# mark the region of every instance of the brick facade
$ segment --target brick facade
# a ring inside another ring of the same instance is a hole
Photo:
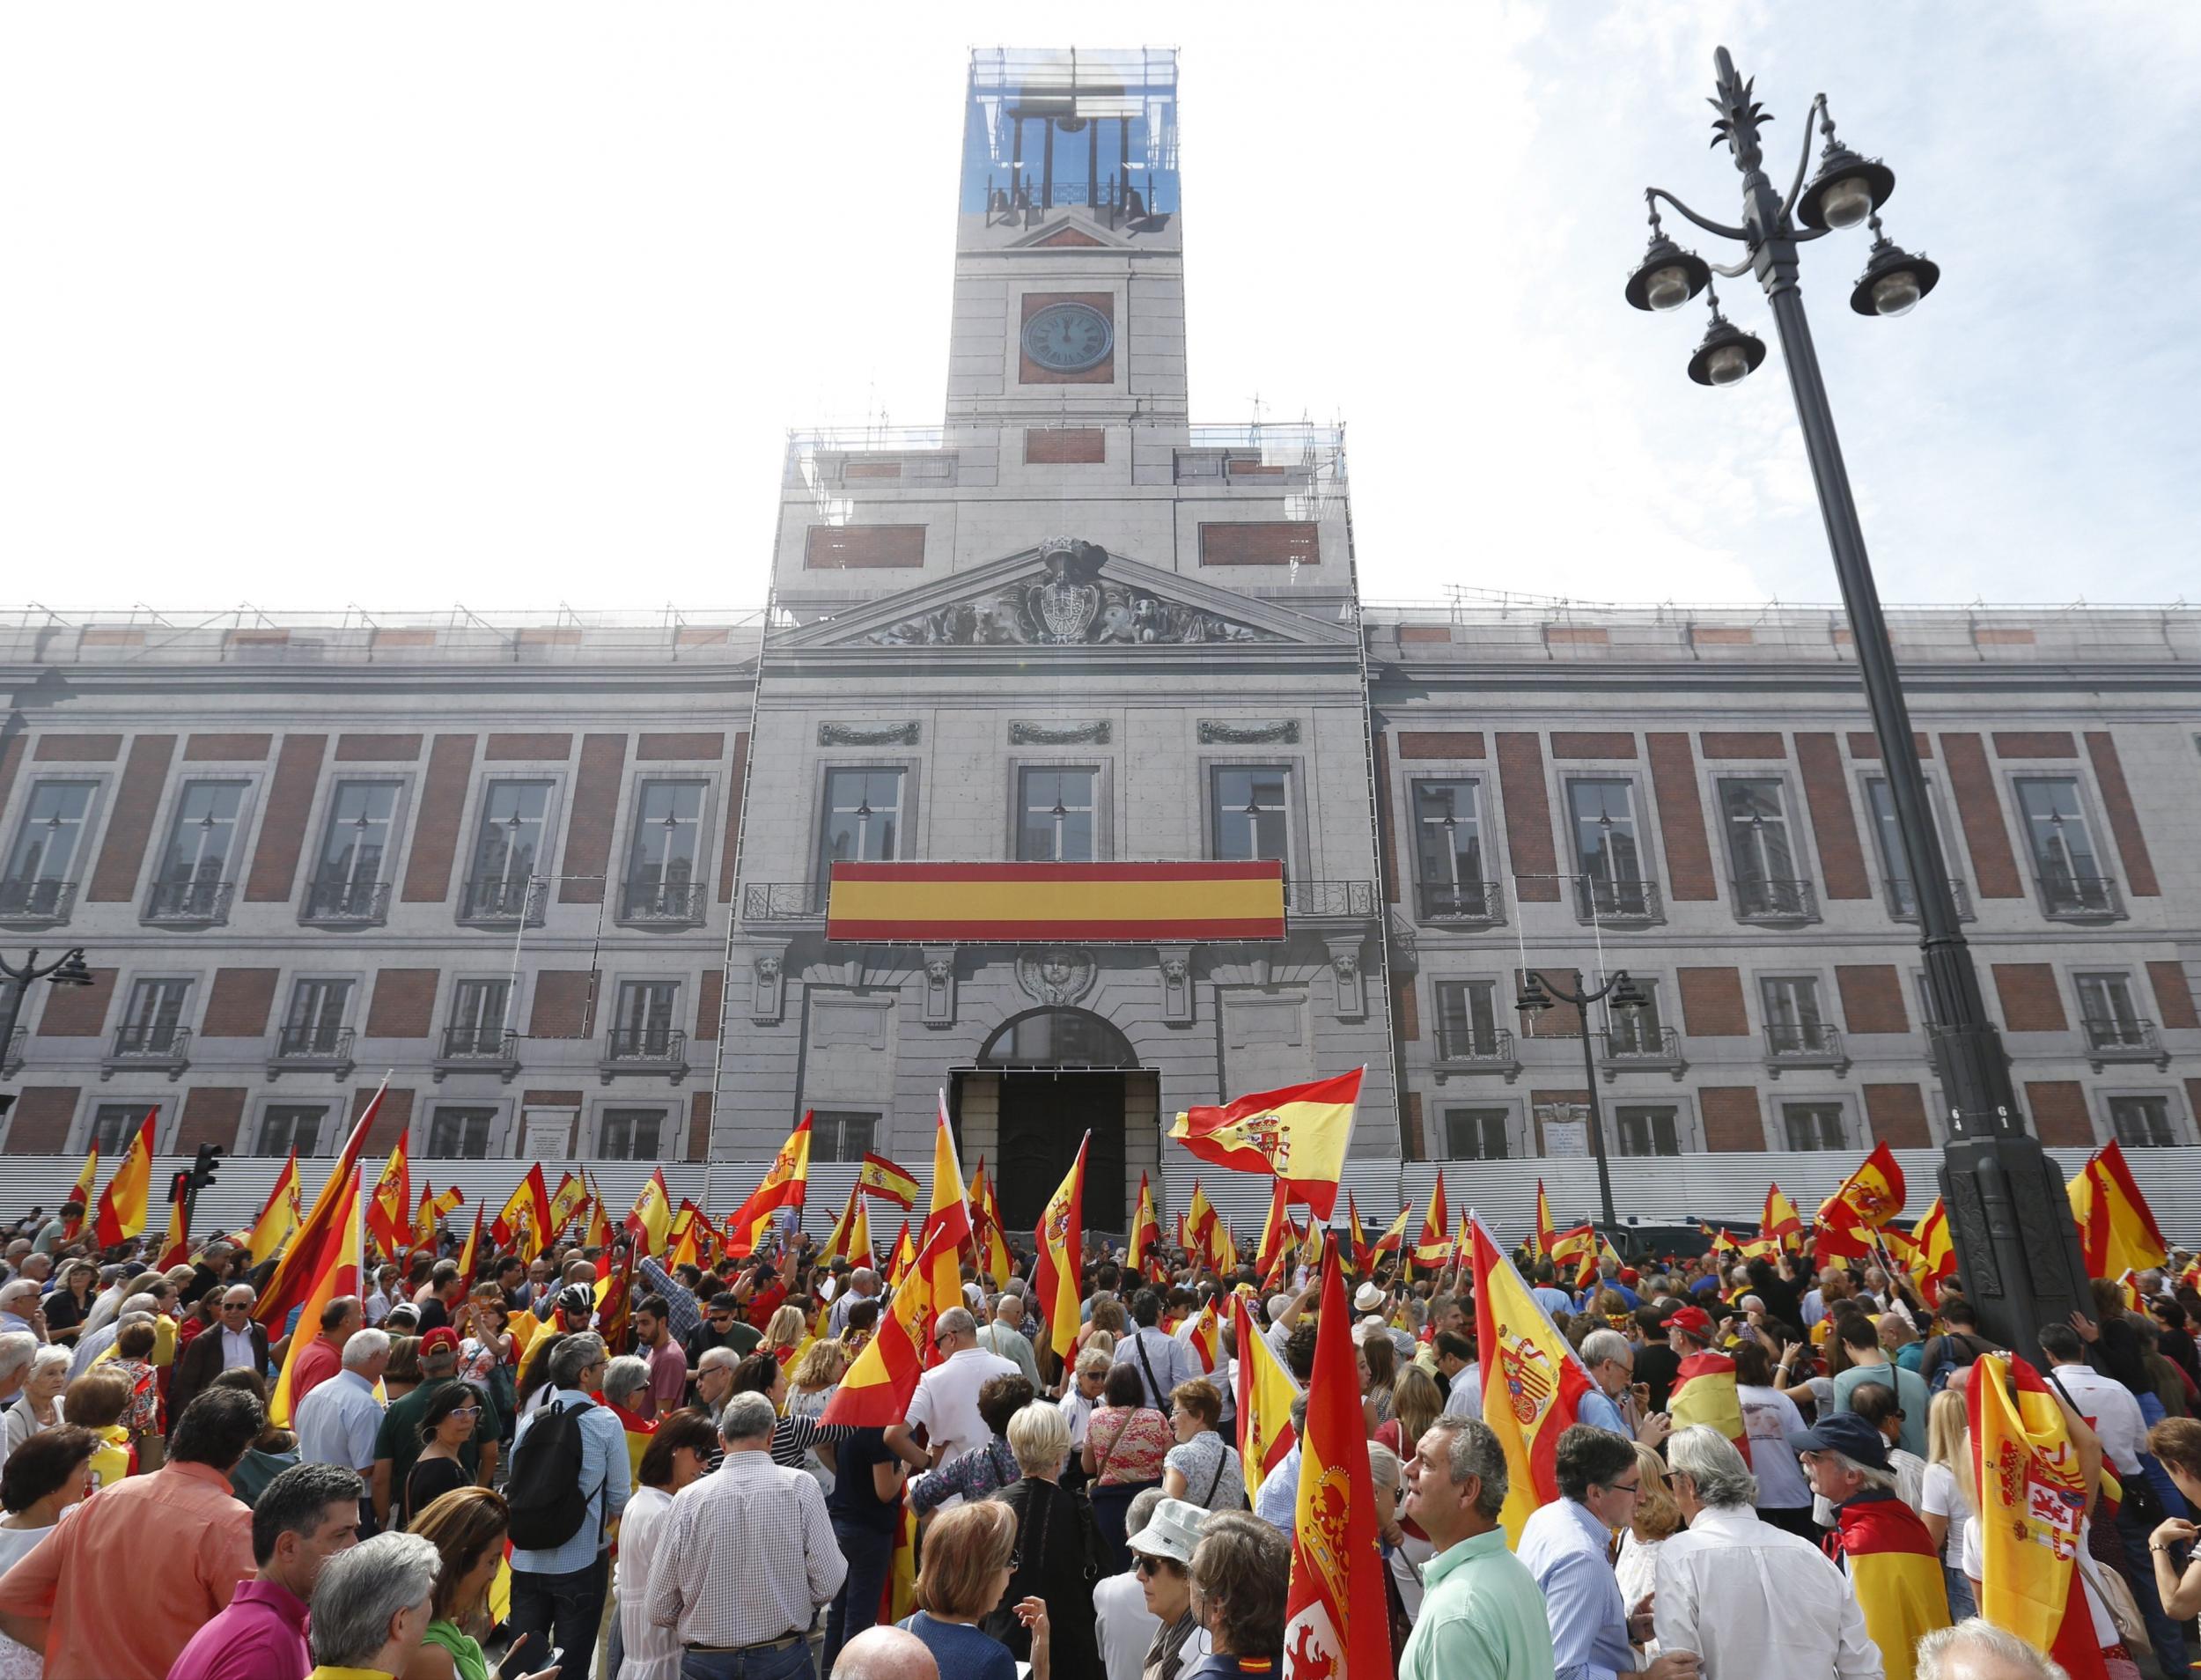
[[[437,734],[431,746],[402,888],[402,898],[407,903],[442,903],[450,894],[478,739],[471,733]]]
[[[285,903],[292,897],[328,737],[320,733],[285,733],[277,749],[276,767],[268,786],[257,845],[242,895],[249,903]]]
[[[2067,1029],[2066,1015],[2052,965],[2043,963],[1994,963],[1991,968],[2007,1032],[2060,1032]]]
[[[1926,1148],[1933,1142],[1920,1087],[1914,1083],[1867,1083],[1862,1088],[1872,1140],[1896,1148]]]
[[[134,899],[177,740],[174,735],[139,734],[133,741],[114,797],[104,842],[85,899],[89,903],[110,902],[125,903]]]
[[[624,734],[591,733],[583,738],[567,834],[559,901],[565,903],[601,903],[609,883],[606,878],[610,868],[620,784],[629,743]]]
[[[1682,1003],[1683,1032],[1690,1037],[1730,1037],[1748,1035],[1750,1029],[1740,972],[1733,968],[1683,967],[1675,971]]]
[[[1910,1025],[1898,970],[1892,965],[1838,965],[1835,970],[1841,998],[1844,1027],[1849,1033],[1868,1035],[1908,1033]]]
[[[1533,733],[1500,732],[1496,741],[1509,852],[1515,875],[1513,891],[1523,903],[1557,903],[1562,898],[1549,796],[1543,777],[1543,759],[1540,738]]]
[[[1704,1087],[1698,1091],[1699,1107],[1706,1147],[1714,1152],[1763,1152],[1766,1145],[1757,1088],[1747,1087]]]
[[[1718,897],[1718,879],[1707,837],[1690,738],[1685,732],[1651,732],[1645,741],[1671,898],[1677,902],[1715,902]]]
[[[385,968],[376,974],[364,1035],[377,1038],[426,1038],[433,1032],[435,1002],[443,970],[436,968]]]
[[[227,1152],[238,1148],[239,1131],[249,1093],[247,1087],[195,1087],[186,1095],[178,1130],[169,1146],[169,1153],[193,1154],[202,1143],[216,1146]]]
[[[1863,900],[1872,895],[1847,778],[1834,733],[1799,732],[1795,738],[1796,754],[1819,862],[1823,892],[1829,900]]]
[[[279,971],[272,968],[225,968],[217,970],[209,989],[201,1027],[201,1035],[210,1038],[257,1038],[266,1034],[272,1012]]]
[[[2043,1145],[2050,1147],[2093,1147],[2095,1137],[2083,1085],[2076,1079],[2027,1081],[2023,1087],[2025,1101],[2035,1131]]]
[[[38,1020],[37,1034],[48,1037],[100,1037],[114,1000],[118,969],[94,966],[90,970],[94,983],[89,986],[47,985],[45,1005]]]
[[[1985,898],[2013,898],[2023,896],[2025,891],[1994,778],[1979,734],[1946,732],[1941,737],[1942,755],[1981,897]]]

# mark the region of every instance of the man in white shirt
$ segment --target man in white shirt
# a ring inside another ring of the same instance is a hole
[[[390,1359],[390,1337],[385,1330],[363,1329],[354,1333],[345,1345],[341,1372],[316,1387],[299,1405],[295,1418],[300,1462],[329,1463],[357,1470],[364,1480],[371,1475],[375,1461],[375,1443],[386,1406],[374,1392]],[[362,1524],[372,1525],[371,1508],[362,1500]]]
[[[885,1444],[914,1466],[923,1461],[938,1467],[963,1451],[986,1444],[992,1437],[978,1410],[979,1389],[994,1376],[1022,1374],[1015,1364],[978,1346],[975,1322],[968,1311],[957,1307],[940,1315],[935,1323],[935,1341],[943,1360],[922,1374],[903,1420],[885,1429]],[[927,1447],[921,1455],[913,1446],[913,1431],[921,1425],[928,1431]]]
[[[0,1333],[30,1333],[42,1343],[47,1339],[45,1322],[40,1305],[42,1288],[35,1278],[19,1275],[0,1286]]]
[[[850,1275],[847,1288],[836,1293],[831,1304],[828,1318],[828,1335],[837,1337],[845,1330],[850,1309],[857,1301],[875,1298],[880,1293],[880,1279],[877,1271],[869,1267],[858,1267]]]
[[[1880,1680],[1885,1670],[1847,1578],[1812,1544],[1764,1522],[1754,1512],[1757,1484],[1730,1441],[1707,1426],[1678,1430],[1667,1442],[1669,1483],[1689,1527],[1662,1543],[1656,1562],[1653,1630],[1662,1652],[1692,1652],[1700,1659],[1702,1680]]]

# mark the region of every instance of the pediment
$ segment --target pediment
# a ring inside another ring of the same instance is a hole
[[[1051,538],[1040,545],[806,626],[776,639],[784,648],[967,646],[1087,647],[1252,645],[1353,645],[1353,628],[1149,565],[1072,538]]]
[[[1078,211],[1072,218],[1043,224],[1010,241],[1005,248],[1023,251],[1047,250],[1129,250],[1135,247],[1135,240]]]

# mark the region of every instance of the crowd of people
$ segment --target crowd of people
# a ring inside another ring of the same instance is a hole
[[[1020,1253],[1003,1278],[962,1269],[964,1303],[931,1316],[927,1365],[893,1423],[832,1422],[834,1398],[893,1299],[878,1267],[820,1259],[806,1237],[708,1267],[562,1244],[531,1258],[499,1252],[464,1277],[448,1243],[399,1256],[304,1323],[256,1322],[274,1260],[219,1241],[165,1273],[70,1235],[81,1208],[18,1227],[0,1280],[0,1680],[278,1680],[378,1674],[409,1680],[786,1680],[813,1675],[1004,1680],[1176,1680],[1314,1669],[1285,1643],[1302,1445],[1266,1463],[1240,1451],[1239,1315],[1299,1390],[1292,1421],[1303,1431],[1320,1333],[1320,1274],[1222,1274],[1171,1249],[1135,1273],[1119,1252],[1090,1243],[1075,1326],[1056,1334]],[[1964,1395],[1969,1367],[1999,1353],[1954,1283],[1929,1304],[1900,1270],[1779,1256],[1693,1256],[1562,1279],[1547,1259],[1520,1256],[1523,1277],[1589,1378],[1551,1461],[1557,1491],[1508,1543],[1509,1459],[1484,1417],[1484,1358],[1465,1276],[1404,1271],[1388,1253],[1347,1286],[1394,1674],[1419,1680],[1533,1680],[1638,1673],[1663,1680],[2045,1679],[2064,1670],[1979,1614],[1980,1503]],[[2104,1675],[2184,1677],[2201,1592],[2192,1512],[2201,1508],[2201,1304],[2178,1254],[2170,1270],[2097,1286],[2094,1308],[2034,1337],[2085,1473],[2088,1510],[2079,1572]],[[1731,1358],[1740,1432],[1676,1419],[1684,1362],[1710,1351]]]

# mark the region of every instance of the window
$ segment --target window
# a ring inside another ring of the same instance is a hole
[[[1094,824],[1095,772],[1090,769],[1026,768],[1020,771],[1018,860],[1031,862],[1087,862],[1095,857]]]
[[[1289,770],[1282,766],[1222,766],[1213,771],[1213,851],[1216,860],[1279,860],[1290,866],[1287,827]]]
[[[1621,1055],[1658,1055],[1665,1052],[1664,1032],[1656,981],[1638,978],[1633,983],[1646,1000],[1643,1007],[1633,1010],[1613,1009],[1608,1001],[1606,1006],[1611,1053]]]
[[[1417,781],[1412,789],[1417,880],[1423,920],[1492,917],[1494,883],[1487,881],[1480,831],[1479,783],[1471,780]]]
[[[225,914],[231,859],[237,847],[239,822],[247,785],[238,782],[194,782],[185,784],[178,801],[147,910],[154,917],[214,920]]]
[[[1785,808],[1785,788],[1779,777],[1723,777],[1719,785],[1721,812],[1732,871],[1736,915],[1748,918],[1799,918],[1810,915],[1809,884],[1800,879]]]
[[[103,1160],[116,1160],[135,1141],[151,1108],[157,1109],[158,1105],[134,1102],[101,1103],[96,1109],[86,1149],[96,1150]],[[160,1119],[156,1111],[154,1134],[157,1141],[160,1135]]]
[[[339,782],[332,795],[324,836],[307,902],[308,918],[329,920],[378,920],[386,905],[388,858],[400,788],[393,782]]]
[[[2147,1042],[2146,1025],[2136,1010],[2129,976],[2121,973],[2092,973],[2075,976],[2082,1026],[2090,1047],[2099,1049],[2141,1047]]]
[[[1584,916],[1645,917],[1654,910],[1637,833],[1633,784],[1626,779],[1577,778],[1566,783],[1567,803],[1579,869],[1578,900]]]
[[[318,1153],[324,1122],[329,1110],[325,1104],[283,1104],[269,1106],[263,1113],[256,1152],[262,1158],[281,1158],[294,1151],[302,1157]]]
[[[860,1162],[864,1155],[873,1149],[880,1114],[872,1111],[817,1110],[813,1116],[813,1161],[836,1162]]]
[[[490,1133],[499,1112],[495,1107],[438,1105],[433,1111],[431,1122],[427,1155],[438,1158],[485,1159],[488,1155]]]
[[[608,1160],[652,1161],[662,1158],[661,1142],[666,1116],[661,1109],[618,1108],[604,1110],[600,1122],[599,1153]]]
[[[35,784],[9,859],[4,881],[0,881],[0,912],[23,916],[59,916],[64,914],[79,853],[85,843],[95,785],[88,782],[47,782]]]
[[[547,781],[499,780],[488,785],[482,804],[473,869],[465,887],[460,912],[463,918],[522,918],[528,911],[534,877],[548,871],[546,840],[552,785]]]
[[[342,1045],[347,1009],[354,982],[348,979],[299,980],[296,984],[280,1036],[279,1053],[289,1057],[337,1054]]]
[[[1837,1103],[1784,1103],[1781,1109],[1786,1148],[1794,1152],[1841,1151],[1848,1148],[1842,1106]]]
[[[452,1007],[444,1050],[445,1056],[482,1056],[500,1054],[506,1025],[510,981],[500,979],[460,979],[454,985]]]
[[[671,1055],[677,1039],[674,1026],[679,985],[673,981],[628,981],[620,985],[613,1031],[612,1053],[615,1058],[657,1059]]]
[[[151,979],[137,981],[133,986],[114,1045],[117,1054],[156,1056],[170,1054],[180,1049],[179,1035],[190,983],[184,979]]]
[[[2115,1096],[2109,1099],[2110,1118],[2116,1140],[2124,1147],[2168,1147],[2175,1144],[2168,1098],[2161,1095]]]
[[[1495,982],[1484,980],[1436,983],[1439,1056],[1449,1060],[1491,1058],[1510,1051],[1511,1047],[1496,1023]]]
[[[1902,837],[1890,786],[1884,776],[1867,778],[1865,786],[1887,889],[1890,914],[1899,919],[1915,919],[1919,913],[1915,876]],[[1960,917],[1969,918],[1970,910],[1963,882],[1952,876],[1947,882]],[[1927,789],[1928,815],[1941,835],[1937,797],[1931,784]]]
[[[629,918],[687,922],[700,919],[699,867],[704,785],[697,781],[658,780],[642,783],[637,794],[635,827],[628,866],[624,914]]]
[[[1507,1109],[1447,1109],[1444,1116],[1446,1157],[1454,1160],[1504,1160],[1511,1157]]]
[[[2069,777],[2028,777],[2017,778],[2015,785],[2021,816],[2048,914],[2056,915],[2110,914],[2117,909],[2113,883],[2108,880],[2098,859],[2080,797],[2078,781]]]
[[[1807,1054],[1826,1050],[1831,1043],[1830,1031],[1822,1013],[1816,976],[1783,976],[1764,978],[1760,981],[1761,998],[1769,1044],[1774,1054]]]
[[[1676,1108],[1663,1106],[1625,1106],[1616,1109],[1616,1126],[1619,1153],[1623,1156],[1676,1156],[1681,1153]]]
[[[886,861],[896,858],[901,831],[903,772],[896,769],[834,769],[827,774],[825,818],[821,835],[817,881],[821,898],[829,882],[832,864],[843,861]]]

